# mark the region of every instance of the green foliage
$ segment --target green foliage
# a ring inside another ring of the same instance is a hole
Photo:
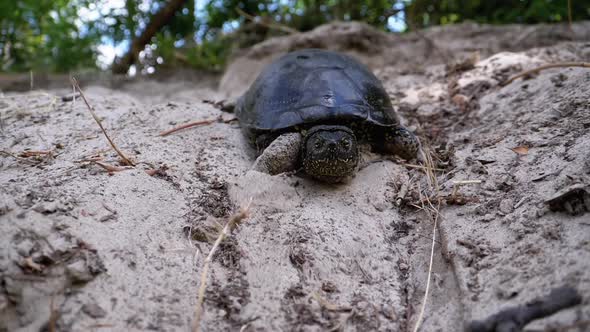
[[[152,39],[142,54],[140,67],[185,66],[204,69],[221,70],[233,48],[247,47],[272,36],[285,34],[284,30],[271,27],[279,25],[300,31],[307,31],[321,24],[335,20],[360,20],[384,30],[389,29],[388,20],[391,16],[406,20],[409,30],[444,24],[452,24],[468,20],[494,24],[517,23],[561,22],[568,20],[567,0],[438,0],[264,0],[207,0],[197,11],[196,0],[186,0],[181,8]],[[96,68],[98,46],[102,44],[128,44],[139,35],[154,16],[170,0],[126,0],[117,8],[109,0],[2,0],[0,4],[0,71],[48,71],[65,72],[82,68]],[[590,19],[590,5],[589,1],[571,0],[573,20]]]
[[[362,21],[385,29],[388,17],[393,13],[392,8],[396,1],[384,0],[371,0],[367,1],[349,0],[302,0],[274,1],[264,0],[258,1],[248,0],[244,1],[232,0],[209,1],[205,9],[208,29],[219,29],[227,22],[236,20],[243,24],[247,19],[242,16],[239,10],[253,16],[260,17],[262,21],[272,21],[276,23],[286,25],[300,31],[310,30],[319,25],[335,20],[347,21],[354,20]]]
[[[225,62],[229,55],[229,50],[231,50],[231,41],[227,38],[219,38],[210,41],[206,40],[192,48],[188,49],[188,62],[192,67],[199,68],[208,68],[215,71],[220,71],[225,67]]]
[[[457,23],[467,20],[483,23],[497,24],[520,23],[529,24],[547,22],[563,22],[568,20],[568,0],[498,0],[494,1],[478,0],[442,0],[438,1],[420,0],[404,1],[406,6],[406,18],[411,28],[421,28],[436,25]],[[590,3],[587,1],[571,0],[573,20],[590,19]]]
[[[77,68],[96,66],[96,45],[100,36],[94,33],[92,24],[87,24],[78,18],[77,7],[87,5],[87,1],[65,0],[26,0],[24,1],[0,1],[0,55],[2,71],[16,71],[39,70],[62,72]]]

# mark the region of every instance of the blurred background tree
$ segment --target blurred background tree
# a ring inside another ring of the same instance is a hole
[[[237,48],[244,48],[274,36],[310,30],[317,26],[334,20],[349,21],[362,21],[383,30],[401,32],[466,21],[494,24],[556,22],[568,21],[568,0],[441,0],[437,1],[421,0],[324,0],[120,0],[102,1],[80,0],[0,0],[0,70],[4,72],[40,71],[51,72],[64,72],[83,69],[112,68],[114,72],[125,73],[131,68],[142,73],[153,73],[157,68],[176,67],[189,67],[204,70],[222,70],[230,53]],[[571,0],[572,21],[590,19],[590,1]]]

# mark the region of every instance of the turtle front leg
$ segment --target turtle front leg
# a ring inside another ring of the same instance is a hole
[[[286,172],[295,171],[297,168],[299,163],[301,146],[302,142],[302,137],[300,133],[286,133],[275,139],[262,153],[256,160],[252,168],[254,170],[274,175]]]
[[[418,157],[418,152],[420,149],[420,143],[416,136],[407,129],[400,126],[401,127],[388,128],[385,133],[383,143],[385,152],[396,155],[407,160],[411,160]]]

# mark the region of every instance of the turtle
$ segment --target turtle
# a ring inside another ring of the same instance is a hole
[[[360,145],[368,143],[374,151],[384,154],[393,154],[407,160],[415,158],[419,149],[419,141],[411,131],[401,126],[400,121],[381,82],[367,67],[351,56],[337,52],[319,49],[302,49],[285,54],[267,66],[235,104],[235,113],[245,136],[258,155],[252,169],[274,175],[286,172],[302,170],[311,177],[324,182],[333,183],[342,182],[352,177],[358,169]]]

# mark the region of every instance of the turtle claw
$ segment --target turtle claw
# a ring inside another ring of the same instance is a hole
[[[227,100],[221,101],[220,110],[224,112],[230,113],[234,113],[237,103],[237,99],[231,99]]]
[[[403,127],[397,127],[387,134],[385,138],[385,147],[387,151],[400,157],[407,160],[411,160],[419,157],[420,143],[417,137],[411,132],[407,129]]]

